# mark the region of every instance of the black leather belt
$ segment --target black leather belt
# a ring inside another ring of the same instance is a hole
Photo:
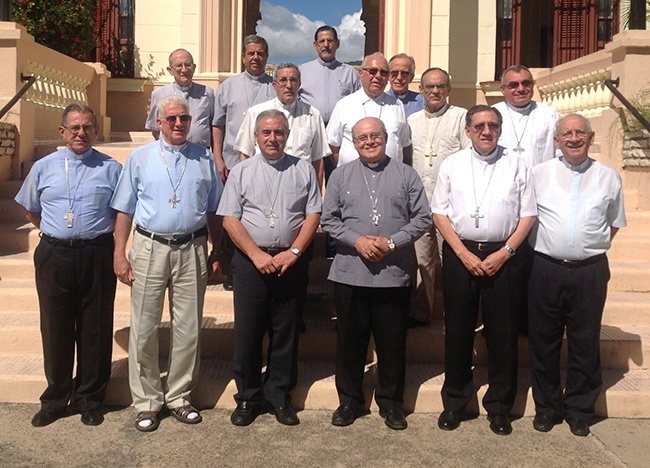
[[[478,242],[462,239],[463,244],[478,251],[483,252],[488,252],[495,251],[499,249],[504,246],[505,241],[495,242]]]
[[[262,246],[258,247],[264,252],[268,253],[269,255],[274,256],[284,251],[288,250],[288,247],[283,248],[277,247],[260,247]]]
[[[61,239],[55,238],[41,232],[40,237],[45,241],[54,246],[60,246],[72,248],[81,248],[87,246],[91,246],[108,245],[113,239],[113,233],[106,233],[91,239]]]
[[[557,259],[547,255],[540,252],[535,251],[535,254],[551,262],[562,266],[571,268],[576,267],[584,266],[593,264],[606,259],[606,254],[601,254],[597,255],[581,260],[575,260]]]
[[[189,242],[197,238],[205,236],[208,234],[208,230],[205,226],[192,233],[169,237],[153,233],[139,226],[136,226],[135,230],[142,235],[160,243],[167,245],[181,245]]]

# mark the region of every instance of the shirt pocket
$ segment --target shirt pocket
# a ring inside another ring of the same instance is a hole
[[[397,192],[397,193],[385,196],[384,201],[386,207],[387,215],[394,219],[405,220],[403,219],[408,219],[408,199],[405,191],[401,190]]]
[[[97,207],[97,209],[102,209],[108,206],[112,197],[113,193],[113,188],[99,186],[94,189],[92,200],[93,206]]]

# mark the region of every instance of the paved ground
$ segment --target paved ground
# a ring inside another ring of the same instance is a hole
[[[308,411],[300,412],[301,426],[285,427],[278,424],[272,415],[262,415],[250,427],[240,428],[230,425],[228,409],[203,410],[204,422],[195,426],[186,426],[171,418],[165,418],[157,432],[142,435],[133,428],[134,408],[112,409],[103,425],[91,428],[82,425],[78,415],[67,417],[45,428],[32,428],[30,421],[38,406],[26,404],[0,404],[0,467],[58,466],[163,467],[320,467],[464,466],[471,467],[647,467],[647,444],[650,439],[650,420],[608,419],[592,426],[592,434],[586,438],[573,437],[565,423],[546,434],[533,431],[531,417],[515,420],[513,435],[505,437],[492,434],[484,417],[464,422],[458,430],[450,433],[437,430],[435,414],[413,414],[408,417],[409,429],[401,432],[390,431],[376,413],[358,420],[352,427],[340,428],[330,426],[330,412]]]

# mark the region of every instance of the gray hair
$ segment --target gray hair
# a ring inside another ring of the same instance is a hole
[[[67,126],[67,117],[70,112],[76,112],[91,115],[93,127],[98,127],[97,117],[92,109],[88,105],[81,103],[70,103],[64,110],[62,115],[61,126]]]
[[[570,113],[560,118],[556,123],[554,131],[554,136],[559,137],[559,131],[560,123],[564,120],[570,117],[578,117],[584,121],[587,127],[588,132],[589,134],[593,133],[592,127],[589,119],[579,114],[574,113]]]
[[[487,112],[493,112],[497,118],[500,126],[503,122],[502,114],[495,108],[484,104],[479,104],[481,105],[476,105],[472,107],[467,111],[466,116],[466,127],[471,127],[473,117],[476,113]]]
[[[176,95],[170,95],[161,100],[158,104],[156,108],[156,117],[160,119],[164,118],[164,108],[172,104],[176,104],[180,105],[184,108],[186,113],[189,113],[189,108],[187,100],[184,97]]]
[[[257,134],[259,127],[259,123],[262,119],[267,118],[274,118],[278,117],[282,119],[287,135],[290,130],[288,120],[284,113],[276,109],[270,109],[262,112],[256,117],[254,129],[254,133]]]
[[[301,78],[301,74],[299,68],[296,64],[289,62],[284,62],[279,64],[276,68],[273,73],[273,79],[276,80],[278,72],[283,69],[291,68],[296,70],[298,74],[298,77],[299,81]]]
[[[390,58],[389,63],[389,70],[391,69],[390,64],[396,59],[406,59],[410,60],[411,65],[410,68],[411,74],[414,75],[416,67],[415,60],[413,57],[405,53],[398,53]]]
[[[512,71],[518,73],[522,71],[527,71],[530,75],[532,79],[533,77],[532,73],[529,68],[523,65],[517,64],[508,67],[502,72],[501,76],[500,83],[502,86],[506,84],[506,74]]]
[[[257,35],[247,35],[244,39],[242,46],[242,55],[244,55],[248,44],[254,43],[257,44],[262,44],[265,54],[269,54],[268,44],[266,40],[262,37]]]
[[[194,61],[193,57],[191,53],[185,49],[181,48],[174,50],[169,56],[168,60],[170,68],[172,65],[172,56],[178,52],[184,52],[188,54],[190,58],[192,66],[193,64],[194,66]]]
[[[451,78],[448,72],[445,70],[441,68],[437,67],[431,67],[427,69],[422,73],[420,81],[422,82],[427,74],[437,71],[443,74],[444,75],[446,79],[446,83],[448,87],[451,87]]]

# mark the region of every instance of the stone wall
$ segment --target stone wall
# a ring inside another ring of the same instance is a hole
[[[6,180],[10,179],[11,173],[12,156],[14,155],[16,148],[16,137],[17,133],[15,124],[0,122],[0,180]]]
[[[631,132],[626,132],[624,136],[623,147],[623,167],[650,167],[650,133],[646,130],[638,130]]]

